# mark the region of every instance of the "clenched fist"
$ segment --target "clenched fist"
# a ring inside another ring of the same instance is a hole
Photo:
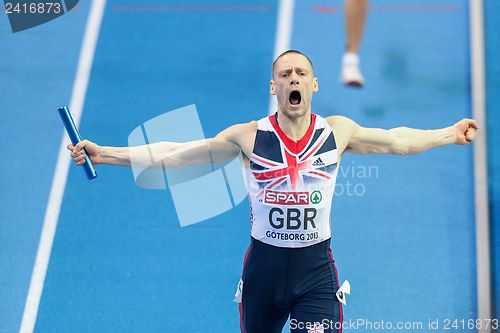
[[[85,163],[85,155],[82,149],[85,148],[86,151],[93,164],[102,164],[102,159],[99,153],[101,147],[98,145],[88,140],[83,140],[75,146],[71,144],[67,144],[67,149],[71,152],[71,156],[76,164],[80,166]]]
[[[457,123],[452,127],[455,131],[455,144],[463,145],[471,142],[475,139],[476,135],[476,131],[479,129],[478,125],[476,121],[472,119],[463,119]]]

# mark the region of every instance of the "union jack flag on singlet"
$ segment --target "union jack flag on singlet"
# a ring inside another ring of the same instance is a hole
[[[276,114],[259,120],[253,151],[250,161],[250,169],[244,170],[251,208],[252,237],[263,242],[280,247],[304,247],[319,243],[331,237],[330,218],[331,203],[338,169],[338,155],[333,131],[325,119],[312,113],[310,125],[303,137],[296,141],[289,138],[279,126]]]

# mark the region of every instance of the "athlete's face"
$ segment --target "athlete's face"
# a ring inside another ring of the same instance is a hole
[[[279,58],[276,63],[273,75],[273,79],[270,83],[270,91],[271,95],[276,95],[279,109],[289,117],[294,118],[306,115],[310,111],[312,94],[318,91],[318,80],[314,76],[313,69],[307,58],[300,54],[290,53]]]

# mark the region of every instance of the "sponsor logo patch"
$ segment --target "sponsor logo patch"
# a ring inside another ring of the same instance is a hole
[[[309,196],[309,192],[282,192],[278,191],[266,190],[264,194],[264,201],[266,204],[289,205],[307,205],[310,201]],[[319,191],[314,191],[317,192]]]
[[[321,202],[322,198],[322,196],[321,192],[316,190],[317,191],[312,192],[310,197],[311,201],[313,204],[317,204]]]
[[[312,164],[312,166],[325,166],[325,164],[321,158],[319,156],[319,158],[315,160]]]

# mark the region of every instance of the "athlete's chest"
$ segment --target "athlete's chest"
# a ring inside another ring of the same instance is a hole
[[[304,169],[325,166],[337,163],[338,155],[336,140],[330,127],[324,119],[312,114],[312,120],[309,128],[302,138],[298,140],[294,140],[287,136],[279,126],[275,117],[271,116],[260,120],[254,131],[243,137],[239,144],[243,154],[243,161],[246,168],[253,168],[258,167],[263,164],[267,167],[276,167],[280,164],[296,169]]]
[[[279,134],[281,133],[271,130],[265,130],[258,129],[255,134],[252,146],[246,149],[251,149],[251,154],[246,153],[250,160],[260,164],[267,162],[268,166],[274,166],[278,163],[284,163],[290,165],[296,165],[297,163],[312,162],[316,162],[315,166],[322,165],[320,166],[328,165],[320,161],[316,161],[318,156],[324,156],[328,161],[333,163],[337,162],[337,148],[335,139],[332,130],[326,127],[321,127],[309,132],[308,137],[300,140],[294,140]]]
[[[320,129],[305,143],[283,142],[280,137],[271,131],[257,131],[253,151],[249,163],[249,170],[261,189],[285,191],[301,191],[310,186],[318,188],[334,181],[338,161],[335,143],[331,130],[325,129]]]

